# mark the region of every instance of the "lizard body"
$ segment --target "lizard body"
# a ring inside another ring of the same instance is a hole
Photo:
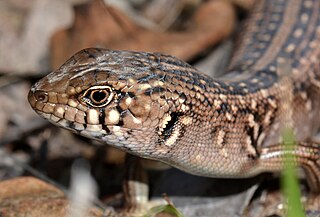
[[[90,48],[78,52],[57,70],[51,73],[33,85],[29,94],[29,103],[40,115],[54,123],[84,136],[98,140],[138,156],[158,160],[191,173],[203,176],[240,178],[252,176],[265,171],[273,172],[280,171],[283,167],[282,157],[286,152],[281,145],[282,128],[290,126],[294,131],[298,144],[291,152],[296,158],[296,163],[305,169],[312,192],[320,192],[320,146],[311,142],[305,142],[319,129],[320,97],[320,71],[319,67],[320,47],[320,1],[316,0],[270,0],[258,1],[242,33],[240,42],[236,48],[227,73],[216,80],[205,75],[183,61],[171,56],[155,53],[110,50]]]

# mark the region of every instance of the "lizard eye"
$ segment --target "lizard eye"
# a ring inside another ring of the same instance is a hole
[[[108,86],[94,86],[96,87],[92,87],[86,90],[81,97],[81,100],[90,105],[94,107],[102,107],[107,105],[112,99],[114,95],[111,88]]]

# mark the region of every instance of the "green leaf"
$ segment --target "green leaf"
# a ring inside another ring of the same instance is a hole
[[[184,215],[176,208],[172,205],[168,204],[166,205],[162,205],[156,206],[150,209],[146,215],[143,216],[146,217],[151,217],[162,212],[170,214],[177,217],[184,217]]]
[[[301,196],[297,174],[297,170],[295,164],[293,160],[295,156],[292,153],[295,148],[296,144],[294,137],[293,131],[289,129],[286,129],[283,135],[283,147],[285,151],[284,158],[284,169],[281,176],[281,185],[284,195],[288,202],[287,207],[287,217],[306,217],[301,203]]]

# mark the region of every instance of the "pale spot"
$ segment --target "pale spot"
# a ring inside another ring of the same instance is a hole
[[[305,92],[301,92],[300,94],[302,99],[305,100],[307,99],[307,93]]]
[[[310,42],[309,45],[310,48],[315,48],[319,45],[318,44],[317,42],[313,40],[313,41]]]
[[[157,80],[153,82],[153,86],[155,87],[159,86],[163,86],[165,84],[161,81]]]
[[[268,102],[273,108],[277,108],[277,105],[275,100],[268,98]]]
[[[255,125],[254,116],[255,115],[249,114],[248,117],[248,124],[251,128],[252,127]]]
[[[218,142],[215,144],[219,147],[222,147],[223,145],[224,138],[226,134],[226,132],[222,130],[219,130],[218,133],[216,142]]]
[[[131,97],[127,97],[125,100],[125,104],[128,106],[131,104],[132,100],[132,98]]]
[[[89,109],[87,112],[87,120],[88,124],[99,124],[99,111],[98,111],[94,109]]]
[[[255,83],[259,82],[259,79],[255,78],[253,78],[252,80],[251,78],[251,83]]]
[[[205,85],[206,85],[206,81],[202,79],[200,79],[200,83],[204,84]]]
[[[246,101],[242,98],[239,99],[240,104],[245,105],[246,103]]]
[[[278,57],[277,60],[278,63],[280,64],[284,64],[286,61],[286,59],[282,57]]]
[[[312,104],[311,100],[308,100],[306,103],[306,110],[310,112],[312,109]]]
[[[261,87],[264,87],[265,83],[262,81],[261,81],[257,84]]]
[[[318,61],[318,57],[316,55],[312,55],[310,58],[311,62],[315,63],[316,62]]]
[[[239,82],[239,86],[243,87],[247,87],[246,83],[241,82],[240,84]]]
[[[140,84],[138,88],[138,89],[142,90],[146,90],[152,87],[150,86],[152,85],[145,83],[144,84]]]
[[[201,93],[202,94],[204,92],[203,89],[196,85],[193,86],[193,87],[196,91]],[[176,87],[180,87],[181,86],[178,86]],[[181,88],[181,89],[182,89],[183,88]]]
[[[295,30],[293,34],[295,36],[293,37],[300,38],[302,36],[303,32],[304,31],[300,28],[299,28]]]
[[[238,107],[234,105],[231,105],[231,110],[234,114],[235,113],[238,111]]]
[[[298,69],[294,68],[293,70],[292,68],[292,73],[295,75],[300,73]]]
[[[295,45],[293,44],[289,44],[286,48],[286,52],[290,53],[291,52],[295,49]]]
[[[132,118],[134,119],[132,119],[134,124],[140,124],[143,122],[141,120],[135,117]]]
[[[54,115],[60,118],[63,118],[64,116],[65,111],[64,107],[60,105],[56,105],[54,113]]]
[[[66,93],[69,95],[74,95],[76,92],[75,88],[71,86],[68,86],[66,90]]]
[[[263,89],[260,91],[260,92],[263,97],[266,98],[268,95],[268,91]]]
[[[77,107],[78,105],[77,101],[76,101],[73,99],[69,99],[67,104],[72,107]]]
[[[247,136],[246,141],[247,146],[251,146],[252,142],[250,136]]]
[[[302,23],[305,23],[303,24],[308,23],[306,22],[310,19],[309,18],[308,14],[304,13],[303,13],[300,18]]]
[[[222,100],[226,100],[227,98],[227,96],[223,94],[219,94],[219,98]]]
[[[228,112],[225,114],[228,121],[231,121],[233,116],[229,113]]]
[[[189,107],[184,104],[181,105],[181,110],[184,112],[190,109],[189,108]]]
[[[82,92],[82,88],[79,86],[78,85],[75,89],[77,93],[78,93]]]
[[[148,104],[144,104],[144,108],[146,113],[150,111],[151,107],[151,104],[147,103]],[[160,105],[164,105],[164,103],[161,103],[162,102],[166,100],[159,99],[161,100],[159,101],[160,103]]]
[[[251,107],[252,109],[256,109],[257,104],[256,100],[252,99],[251,102]]]
[[[220,155],[224,157],[225,158],[229,157],[228,156],[228,152],[224,149],[226,148],[222,148],[221,150],[220,148]]]
[[[129,85],[130,83],[131,85],[136,83],[136,80],[132,78],[129,78],[128,81]]]
[[[196,162],[201,162],[202,157],[201,156],[200,154],[197,154],[195,160],[196,158]]]
[[[192,118],[188,116],[181,118],[181,123],[185,125],[189,125],[192,124]]]
[[[278,122],[274,124],[273,125],[273,130],[275,131],[279,130],[280,126],[280,123]]]
[[[112,128],[114,132],[120,131],[121,129],[121,127],[119,126],[113,126]]]
[[[269,125],[270,123],[271,118],[273,114],[273,112],[272,111],[268,111],[264,119],[264,123],[265,125]]]
[[[184,103],[185,99],[184,98],[180,98],[178,99],[179,103],[182,103],[180,104]]]
[[[308,63],[308,60],[306,58],[302,57],[301,59],[300,57],[300,63],[303,64],[303,65]]]
[[[179,98],[179,95],[176,92],[172,93],[172,98],[173,100],[177,100]],[[191,93],[190,95],[192,96],[192,94],[194,94],[193,97],[195,96],[195,94],[194,91],[189,92]],[[192,93],[193,92],[193,93]]]
[[[107,115],[105,119],[106,124],[117,124],[119,122],[120,118],[120,114],[117,110],[113,109],[114,110],[110,110]]]
[[[213,103],[215,107],[216,107],[220,106],[222,102],[219,100],[214,100]]]
[[[201,95],[198,91],[196,94],[196,98],[199,99],[201,98]]]
[[[276,67],[273,65],[272,64],[269,68],[270,71],[275,72],[276,71]]]
[[[304,7],[309,8],[311,8],[313,6],[313,2],[309,0],[305,0],[304,3],[303,1]]]
[[[242,90],[244,93],[248,93],[250,91],[246,88],[244,88]]]
[[[116,137],[122,137],[123,136],[123,132],[119,130],[113,132]]]

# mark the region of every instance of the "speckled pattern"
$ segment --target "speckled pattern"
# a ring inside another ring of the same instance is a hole
[[[282,157],[286,152],[281,145],[281,135],[285,127],[293,128],[298,144],[296,148],[290,151],[298,160],[292,162],[304,167],[312,192],[320,192],[320,146],[311,142],[305,143],[319,129],[320,93],[319,65],[320,51],[319,43],[320,39],[320,0],[268,0],[258,2],[245,26],[230,64],[229,73],[219,79],[213,79],[201,73],[188,64],[174,57],[155,53],[124,51],[91,48],[80,51],[72,57],[62,66],[33,85],[29,94],[29,102],[36,112],[53,123],[73,131],[84,136],[98,140],[138,156],[159,160],[193,174],[212,177],[229,177],[236,178],[252,176],[265,171],[277,172],[283,168]]]

